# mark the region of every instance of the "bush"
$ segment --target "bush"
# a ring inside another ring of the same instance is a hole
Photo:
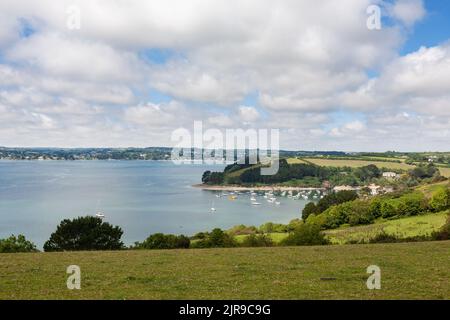
[[[269,222],[264,224],[259,227],[259,232],[264,233],[284,233],[288,231],[288,227],[286,225],[273,223],[271,222]]]
[[[240,235],[245,235],[254,234],[258,232],[258,230],[256,227],[252,226],[246,227],[248,226],[242,225],[238,225],[226,231],[228,232],[227,233],[233,236]]]
[[[287,226],[287,231],[290,232],[294,231],[294,230],[302,224],[304,223],[302,219],[292,219]]]
[[[178,236],[174,235],[166,235],[161,233],[157,233],[149,236],[146,240],[141,243],[136,243],[134,249],[185,249],[190,247],[190,242],[189,238],[183,235]]]
[[[256,234],[252,234],[245,238],[241,245],[241,246],[246,247],[269,247],[273,246],[273,242],[271,238],[268,236],[264,234],[254,235]]]
[[[430,201],[430,206],[433,210],[437,212],[445,210],[449,208],[450,208],[450,189],[446,187],[440,187],[434,192]]]
[[[72,220],[66,219],[62,221],[50,238],[44,245],[44,251],[68,251],[91,250],[115,250],[122,249],[124,246],[120,239],[123,233],[120,227],[110,225],[109,223],[103,222],[100,218],[89,216],[84,217],[79,217]]]
[[[412,192],[404,195],[398,198],[386,200],[381,204],[381,216],[384,218],[389,218],[397,216],[413,216],[417,215],[422,214],[428,210],[428,205],[425,197],[422,193],[418,192]]]
[[[26,239],[24,235],[18,235],[17,237],[13,235],[12,235],[8,238],[4,239],[0,239],[0,253],[8,253],[31,252],[35,252],[39,251],[36,248],[35,244],[27,240]]]
[[[191,244],[191,247],[200,248],[208,248],[229,247],[233,247],[237,246],[236,239],[219,228],[215,228],[211,233],[205,233],[205,237]]]
[[[450,240],[450,215],[449,215],[445,223],[438,232],[434,233],[432,236],[434,240]]]
[[[321,229],[319,225],[309,223],[305,223],[298,227],[294,232],[290,233],[288,237],[281,241],[281,245],[288,246],[314,245],[324,245],[329,244],[329,242],[321,231]]]
[[[347,209],[346,214],[348,223],[352,226],[368,224],[372,223],[376,219],[372,213],[371,208],[371,203],[367,201],[356,200],[343,205],[341,205]]]

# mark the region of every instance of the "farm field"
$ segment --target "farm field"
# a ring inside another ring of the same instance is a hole
[[[9,254],[2,254],[0,261],[0,299],[421,299],[450,299],[450,254],[450,241],[440,242],[304,247],[247,248],[149,251],[83,252]],[[66,286],[66,267],[73,264],[79,265],[81,269],[81,290],[68,290]],[[368,276],[366,270],[369,265],[378,265],[382,271],[382,290],[367,290],[366,283]]]
[[[355,167],[353,168],[365,166],[372,164],[380,168],[395,169],[407,170],[415,167],[404,163],[381,161],[377,161],[355,160],[350,160],[344,159],[340,160],[332,159],[308,158],[303,159],[307,161],[315,164],[320,166],[343,167],[347,166],[348,167]]]
[[[342,227],[338,229],[324,231],[332,243],[337,244],[342,244],[351,241],[367,241],[372,238],[383,232],[390,235],[395,235],[401,238],[430,235],[432,232],[437,231],[443,226],[448,216],[448,212],[441,212],[441,213],[410,217],[393,220],[380,221],[374,224],[364,226],[348,227]]]
[[[450,178],[450,168],[446,167],[438,167],[439,170],[442,176],[449,178]]]

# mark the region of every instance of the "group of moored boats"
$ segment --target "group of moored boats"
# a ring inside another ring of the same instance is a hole
[[[285,191],[277,191],[256,192],[252,190],[247,192],[241,191],[232,191],[228,193],[223,192],[215,195],[218,198],[226,197],[228,200],[233,201],[237,199],[241,195],[249,195],[251,205],[258,206],[263,204],[257,200],[261,198],[261,197],[267,201],[267,203],[278,205],[281,205],[281,201],[278,200],[277,197],[284,197],[295,200],[318,200],[326,196],[322,190],[313,190],[291,191],[293,190]],[[211,211],[216,212],[216,208],[212,204]]]

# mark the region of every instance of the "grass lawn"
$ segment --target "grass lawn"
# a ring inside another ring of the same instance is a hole
[[[0,299],[383,299],[415,299],[422,298],[450,299],[450,241],[440,242],[410,243],[374,245],[345,245],[341,246],[254,248],[188,250],[51,253],[5,254],[0,255]],[[66,285],[66,267],[72,264],[80,265],[81,271],[81,290],[67,290]],[[378,265],[381,269],[381,290],[367,290],[366,285],[368,265]]]
[[[406,170],[414,168],[414,166],[403,163],[391,162],[376,161],[356,160],[349,160],[345,159],[341,160],[330,159],[310,158],[305,158],[305,160],[320,166],[343,167],[345,166],[350,167],[361,167],[373,164],[380,168],[395,169],[399,169]]]

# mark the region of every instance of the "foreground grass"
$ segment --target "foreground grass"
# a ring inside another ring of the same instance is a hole
[[[415,299],[422,298],[450,299],[450,241],[441,242],[309,247],[248,248],[158,251],[85,252],[10,254],[0,254],[0,299],[383,299]],[[366,268],[374,263],[382,269],[382,289],[373,291],[366,289]],[[66,267],[72,264],[80,265],[82,275],[81,290],[67,290],[66,285]]]

